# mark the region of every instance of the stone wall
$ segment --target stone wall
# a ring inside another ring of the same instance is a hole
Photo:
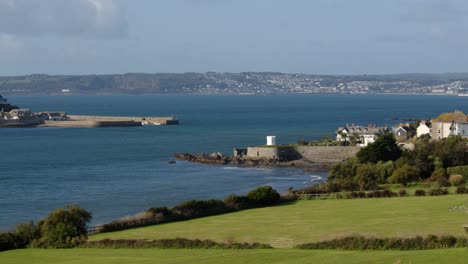
[[[295,147],[249,147],[247,151],[247,157],[257,159],[274,159],[278,158],[284,160],[297,160],[302,158],[317,163],[336,163],[351,157],[355,156],[359,149],[358,147],[350,146],[297,146]]]

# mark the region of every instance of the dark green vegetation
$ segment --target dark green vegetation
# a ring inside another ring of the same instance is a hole
[[[0,251],[29,247],[52,248],[69,248],[84,244],[87,240],[87,224],[91,219],[91,214],[85,210],[75,205],[70,205],[63,209],[57,209],[50,213],[46,218],[39,221],[35,225],[33,221],[17,225],[16,229],[10,232],[0,233]],[[254,208],[267,206],[277,204],[280,200],[280,196],[275,190],[268,186],[263,186],[249,192],[247,196],[238,196],[233,194],[226,197],[225,201],[213,200],[200,201],[192,200],[181,204],[171,209],[165,207],[151,208],[144,214],[142,218],[121,220],[104,225],[93,231],[106,232],[144,226],[186,220],[208,216],[228,213],[249,208]],[[162,245],[167,243],[171,245],[183,244],[186,245],[191,244],[200,246],[207,245],[210,247],[226,247],[224,244],[214,245],[209,241],[200,241],[178,240],[176,241],[152,241],[153,245]],[[115,243],[125,244],[126,243],[141,244],[141,242],[129,241],[124,242],[120,241]],[[249,248],[249,245],[240,244],[236,244],[237,247],[244,247]],[[258,248],[258,244],[254,244],[251,248]]]
[[[463,186],[468,178],[468,149],[466,139],[459,137],[451,137],[432,142],[429,138],[421,138],[414,141],[415,149],[411,151],[399,149],[392,134],[387,134],[380,137],[373,143],[359,151],[356,158],[352,158],[332,166],[326,184],[302,190],[301,191],[309,193],[330,193],[344,191],[360,191],[381,189],[383,184],[400,184],[405,187],[418,182],[424,182],[431,183],[436,187]]]
[[[70,248],[86,242],[87,238],[87,224],[91,219],[91,214],[87,211],[75,205],[70,205],[65,208],[60,208],[53,211],[45,218],[39,221],[35,224],[31,221],[27,223],[18,224],[15,230],[0,234],[0,251],[28,247],[28,246],[44,248]]]
[[[240,196],[233,194],[226,197],[223,201],[211,199],[212,200],[192,200],[183,203],[170,209],[166,207],[149,208],[146,213],[141,216],[130,219],[119,220],[104,225],[95,230],[98,232],[109,232],[144,226],[187,220],[203,217],[228,213],[251,208],[256,208],[274,205],[280,202],[280,195],[273,189],[269,186],[263,186],[251,191],[245,196]]]
[[[355,81],[366,81],[379,82],[378,85],[370,86],[369,93],[420,92],[431,92],[431,86],[444,84],[456,81],[468,81],[468,73],[426,74],[363,75],[323,75],[291,74],[268,72],[222,73],[207,72],[209,73],[158,73],[154,74],[136,73],[105,75],[49,75],[39,74],[20,76],[0,77],[0,93],[33,94],[62,94],[61,89],[70,89],[72,93],[87,94],[117,93],[124,94],[161,93],[222,93],[257,92],[269,93],[292,92],[279,83],[273,83],[269,80],[282,80],[286,83],[310,82],[310,89],[319,91],[319,87],[333,87]],[[316,87],[309,79],[315,79],[321,83]],[[411,82],[409,87],[398,83]],[[343,93],[350,92],[343,89]]]
[[[204,240],[194,239],[194,240],[179,238],[173,239],[149,240],[140,239],[130,240],[113,240],[107,239],[96,241],[91,241],[81,246],[87,248],[156,248],[179,249],[211,248],[224,249],[264,249],[271,248],[271,246],[265,244],[255,243],[237,243],[231,242],[229,243],[217,242],[210,240]]]
[[[430,235],[429,236],[423,237],[419,236],[411,238],[369,238],[361,236],[352,236],[334,239],[329,241],[324,241],[299,245],[295,248],[306,249],[330,249],[353,250],[421,250],[460,247],[467,247],[467,240],[465,236],[461,237],[457,237],[449,235],[442,236]]]

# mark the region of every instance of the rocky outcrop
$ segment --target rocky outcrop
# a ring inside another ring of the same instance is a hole
[[[221,153],[217,152],[217,153],[208,154],[202,153],[193,154],[189,153],[179,153],[175,154],[175,158],[192,162],[215,165],[227,165],[249,167],[289,167],[308,168],[320,170],[327,170],[332,163],[315,163],[305,159],[289,160],[272,159],[264,158],[258,159],[242,156],[226,156]]]

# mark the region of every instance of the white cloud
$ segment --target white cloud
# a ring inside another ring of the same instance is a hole
[[[54,35],[62,35],[97,38],[117,38],[126,36],[128,27],[124,12],[118,4],[113,0],[42,0],[38,1],[24,0],[0,0],[0,32],[12,35],[31,36]]]

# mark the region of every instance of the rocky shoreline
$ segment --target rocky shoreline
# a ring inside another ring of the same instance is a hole
[[[302,168],[311,169],[319,171],[327,171],[333,163],[317,163],[304,159],[291,160],[269,159],[264,158],[260,159],[248,158],[244,156],[228,156],[218,152],[216,153],[207,154],[205,153],[178,153],[174,155],[175,158],[191,162],[214,165],[224,165],[244,167],[281,167]]]

